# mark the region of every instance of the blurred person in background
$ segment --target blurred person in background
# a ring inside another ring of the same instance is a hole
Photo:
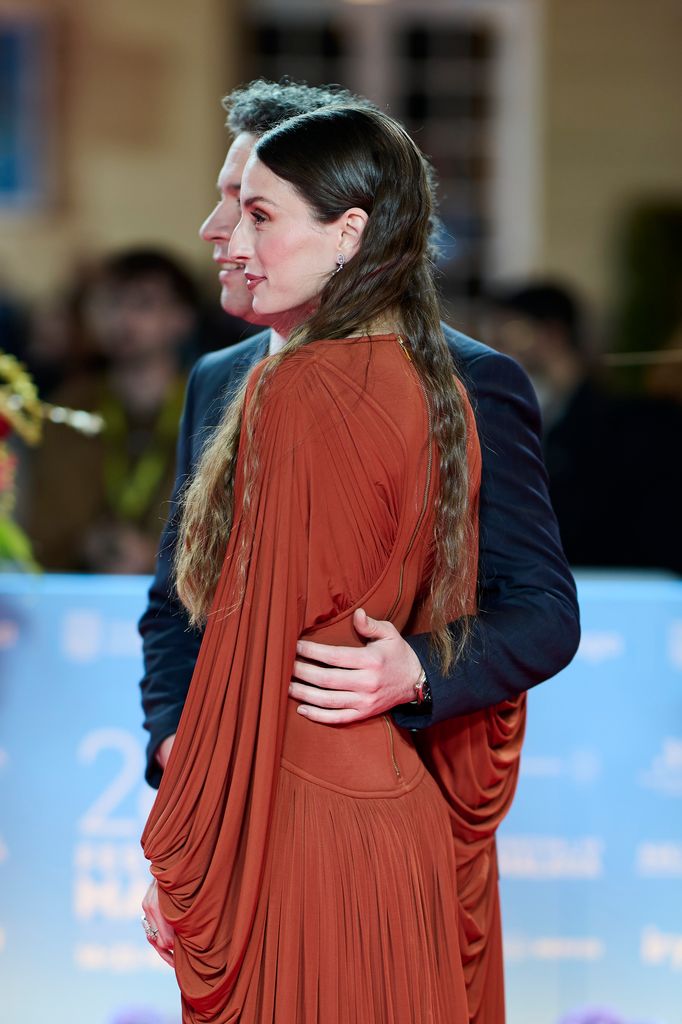
[[[672,401],[682,406],[682,310],[679,322],[665,342],[661,351],[661,360],[647,368],[644,374],[644,389],[647,395],[656,398]],[[680,286],[680,305],[682,308],[682,280]]]
[[[85,284],[85,278],[75,288],[66,293],[61,293],[40,299],[29,308],[25,341],[20,358],[27,366],[43,399],[50,400],[68,382],[92,370],[99,361],[95,352],[88,349],[79,320],[80,293]]]
[[[17,357],[27,368],[42,399],[49,400],[68,381],[95,368],[101,361],[101,356],[95,351],[82,323],[82,299],[97,268],[84,261],[72,271],[68,286],[32,301],[21,302],[3,289],[0,280],[0,348]]]
[[[543,453],[549,477],[550,493],[568,560],[573,566],[665,569],[682,573],[682,479],[679,469],[679,453],[682,448],[682,410],[672,402],[612,394],[594,369],[585,310],[572,289],[553,281],[539,281],[516,287],[501,288],[492,293],[488,340],[500,351],[515,358],[530,376],[543,416]]]
[[[613,372],[615,378],[630,388],[635,386],[649,395],[682,403],[682,203],[679,198],[649,195],[638,197],[624,208],[619,219],[614,241],[615,269],[615,305],[611,324],[612,346],[618,357]]]
[[[190,342],[197,322],[198,297],[192,278],[174,258],[156,250],[133,249],[111,257],[94,273],[80,299],[83,327],[101,361],[101,368],[76,375],[53,394],[55,403],[100,413],[106,423],[100,437],[87,438],[48,423],[43,444],[35,451],[29,468],[23,515],[39,563],[49,570],[112,573],[145,573],[152,570],[174,478],[175,446],[186,378],[183,368],[184,350]]]
[[[662,398],[669,401],[676,401],[682,407],[682,314],[679,324],[662,349],[662,357],[659,362],[648,368],[644,375],[644,391],[653,398]],[[682,293],[682,284],[679,289]]]

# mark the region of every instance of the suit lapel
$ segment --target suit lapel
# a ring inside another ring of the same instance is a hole
[[[241,382],[242,376],[250,370],[257,362],[268,354],[269,349],[270,331],[268,330],[254,336],[250,344],[247,345],[240,357],[235,363],[231,376],[232,380]]]

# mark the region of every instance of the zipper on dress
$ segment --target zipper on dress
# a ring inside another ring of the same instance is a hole
[[[395,754],[393,729],[389,720],[388,716],[384,714],[382,717],[386,724],[388,730],[391,754],[391,758],[397,779],[401,779],[401,773]]]
[[[398,593],[390,609],[385,618],[390,619],[398,605],[402,595],[405,562],[411,551],[427,511],[432,471],[432,448],[433,436],[431,416],[431,409],[421,377],[417,373],[417,379],[422,391],[427,412],[428,426],[428,455],[426,481],[422,506],[418,519],[400,565]],[[395,755],[394,734],[393,728],[387,715],[382,715],[388,730],[392,764],[398,780],[401,780],[401,772]],[[396,335],[400,347],[409,362],[413,362],[412,358],[401,335]]]

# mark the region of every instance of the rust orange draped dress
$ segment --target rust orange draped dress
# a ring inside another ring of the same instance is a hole
[[[141,842],[159,886],[160,910],[175,928],[175,965],[185,1024],[500,1024],[504,1017],[494,832],[513,795],[523,723],[523,701],[436,727],[416,742],[387,715],[337,727],[305,720],[287,693],[299,636],[325,643],[362,646],[351,622],[354,608],[393,622],[399,630],[429,628],[428,585],[433,556],[433,518],[439,483],[437,458],[425,395],[405,347],[395,335],[315,341],[286,358],[267,382],[258,416],[251,413],[252,390],[267,360],[251,371],[243,423],[252,422],[256,459],[249,515],[243,513],[243,444],[236,469],[234,521],[219,582],[176,739]],[[476,523],[482,457],[469,407],[468,466],[472,522]],[[236,555],[245,537],[248,558],[242,599]],[[472,531],[471,609],[475,607],[477,535]]]

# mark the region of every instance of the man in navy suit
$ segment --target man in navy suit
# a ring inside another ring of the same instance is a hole
[[[369,619],[361,609],[354,613],[354,627],[367,642],[363,648],[336,648],[300,642],[290,692],[313,720],[336,724],[391,711],[399,726],[416,729],[508,700],[559,672],[573,657],[579,640],[579,620],[574,583],[561,546],[541,455],[539,410],[529,380],[515,361],[445,326],[446,339],[473,401],[484,458],[480,504],[480,610],[473,627],[473,640],[448,677],[444,677],[428,646],[428,635],[402,637],[391,623]],[[234,138],[218,178],[219,201],[201,228],[201,237],[211,245],[221,287],[221,304],[227,312],[254,322],[243,269],[228,258],[228,242],[240,218],[239,193],[243,168],[259,134],[288,117],[335,102],[358,102],[351,94],[296,85],[256,82],[227,96],[228,126]],[[190,629],[171,582],[171,565],[177,534],[177,511],[172,511],[163,535],[156,573],[149,594],[149,604],[140,622],[146,671],[141,685],[146,727],[150,734],[146,779],[157,787],[173,741],[201,642],[201,634]],[[172,507],[176,509],[178,493],[195,467],[205,439],[219,423],[228,398],[257,360],[279,349],[286,340],[268,329],[231,348],[209,354],[198,360],[189,379],[178,444],[177,475]],[[335,696],[344,693],[342,708]]]

